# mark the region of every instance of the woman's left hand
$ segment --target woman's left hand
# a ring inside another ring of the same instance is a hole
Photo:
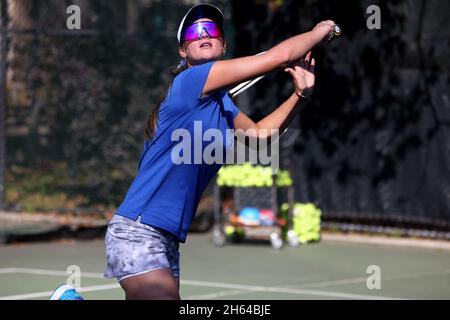
[[[311,98],[314,87],[315,81],[314,67],[315,65],[315,58],[311,59],[311,51],[307,53],[306,57],[302,59],[293,67],[286,68],[284,71],[290,73],[293,79],[297,95],[302,96],[309,100]]]

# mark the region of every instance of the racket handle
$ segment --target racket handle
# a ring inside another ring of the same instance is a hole
[[[330,32],[329,37],[326,43],[327,44],[329,43],[341,35],[342,31],[341,32],[341,27],[337,24],[335,24]]]

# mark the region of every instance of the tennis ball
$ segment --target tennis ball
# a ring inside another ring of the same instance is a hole
[[[263,187],[264,185],[264,181],[260,180],[256,181],[254,185],[258,187]]]
[[[235,227],[231,226],[226,226],[225,228],[225,232],[226,236],[231,236],[235,231]]]

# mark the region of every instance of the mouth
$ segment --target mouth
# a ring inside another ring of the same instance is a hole
[[[212,44],[209,42],[205,42],[201,44],[200,47],[201,48],[212,48]]]

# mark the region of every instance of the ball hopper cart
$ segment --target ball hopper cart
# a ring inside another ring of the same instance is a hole
[[[219,247],[223,246],[227,243],[238,242],[244,240],[258,240],[269,241],[273,249],[281,249],[285,240],[292,246],[298,246],[298,239],[292,230],[292,211],[294,200],[294,187],[288,171],[283,171],[273,174],[271,168],[263,168],[264,172],[270,171],[269,176],[265,183],[259,184],[246,183],[245,185],[231,181],[225,182],[221,178],[219,174],[214,185],[214,197],[215,201],[214,212],[214,224],[212,238],[214,245]],[[245,207],[252,207],[272,213],[275,217],[271,224],[261,223],[245,223],[239,216],[240,211]],[[280,200],[289,202],[288,217],[280,217],[280,210],[281,204]],[[281,176],[284,176],[285,180],[281,183]],[[243,166],[250,167],[250,163]]]

